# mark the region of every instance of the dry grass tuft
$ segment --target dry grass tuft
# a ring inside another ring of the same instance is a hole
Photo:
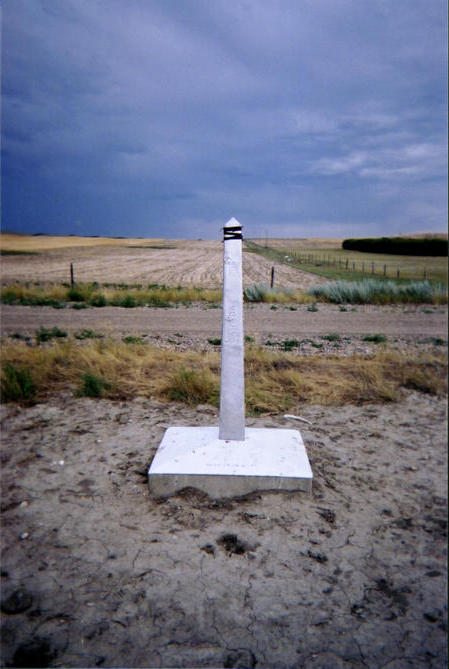
[[[27,376],[35,391],[35,398],[42,399],[68,386],[77,394],[86,394],[86,378],[102,391],[97,395],[114,399],[131,399],[137,396],[151,396],[185,402],[193,405],[206,402],[218,406],[219,394],[219,354],[215,352],[184,352],[164,350],[142,343],[127,344],[110,340],[90,340],[86,341],[63,341],[32,347],[21,342],[4,345],[3,352],[2,386],[5,390],[11,378],[11,366]],[[340,357],[297,357],[284,352],[273,353],[257,347],[249,347],[246,351],[246,405],[249,413],[280,412],[304,403],[338,406],[351,403],[382,402],[398,400],[403,389],[412,389],[427,393],[439,395],[447,392],[447,356],[443,353],[437,355],[427,354],[412,359],[404,354],[386,349],[368,358],[358,356]],[[5,400],[10,399],[5,392]]]

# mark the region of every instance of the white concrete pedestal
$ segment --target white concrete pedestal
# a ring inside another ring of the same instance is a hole
[[[292,490],[311,491],[312,473],[304,445],[299,431],[287,429],[266,429],[246,428],[244,441],[219,439],[219,427],[170,427],[166,431],[149,470],[149,489],[157,496],[168,496],[186,487],[194,487],[215,498],[233,497],[260,490]]]

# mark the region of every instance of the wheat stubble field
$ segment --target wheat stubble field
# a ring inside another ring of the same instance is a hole
[[[22,256],[3,256],[2,261],[2,281],[6,283],[12,281],[50,281],[57,282],[68,281],[70,277],[70,264],[73,263],[76,281],[105,283],[110,282],[143,283],[154,283],[170,285],[193,285],[209,288],[220,288],[222,279],[222,246],[220,241],[155,240],[52,237],[43,236],[33,237],[23,237],[16,235],[2,235],[2,249],[34,253],[38,255]],[[244,285],[270,281],[272,262],[263,258],[245,252],[244,257]],[[283,287],[307,287],[321,280],[276,262],[276,282]]]
[[[217,424],[217,408],[207,403],[189,405],[152,396],[111,400],[77,396],[75,387],[59,385],[33,403],[7,403],[2,406],[2,666],[107,667],[248,667],[438,669],[446,666],[446,537],[447,523],[446,396],[415,377],[400,388],[395,401],[352,400],[336,406],[308,402],[297,377],[299,391],[288,412],[306,418],[311,424],[292,421],[279,409],[247,415],[247,425],[301,429],[314,474],[312,495],[263,491],[243,499],[211,500],[190,489],[168,500],[155,499],[147,489],[146,471],[167,426]],[[410,368],[425,351],[430,373],[447,345],[447,307],[382,307],[370,305],[341,313],[336,305],[319,305],[317,312],[281,306],[273,311],[268,304],[245,308],[245,320],[257,344],[306,336],[319,367],[321,395],[331,394],[325,356],[358,355],[353,380],[362,396],[376,380],[364,370],[363,360],[372,359],[379,347],[410,357]],[[3,238],[2,249],[36,252],[40,255],[2,256],[2,282],[68,282],[71,261],[78,281],[221,285],[221,244],[164,240],[89,240],[36,237],[22,239],[19,249]],[[86,326],[120,338],[128,333],[146,334],[153,343],[167,348],[167,359],[176,349],[208,359],[207,337],[219,335],[220,310],[198,306],[169,309],[105,307],[80,310],[7,305],[2,308],[2,332],[5,355],[13,333],[33,335],[38,327],[64,327],[70,334]],[[245,252],[245,283],[269,282],[271,262]],[[275,269],[279,285],[307,288],[321,279],[280,264]],[[273,357],[273,370],[282,373],[289,394],[298,350]],[[19,342],[17,351],[44,353],[54,345]],[[363,342],[363,333],[387,333],[385,344]],[[122,375],[132,378],[137,370],[118,359]],[[55,362],[62,370],[68,362],[61,349]],[[342,339],[322,339],[331,332]]]

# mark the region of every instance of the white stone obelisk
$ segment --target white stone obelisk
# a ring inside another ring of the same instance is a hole
[[[242,273],[242,226],[233,218],[224,226],[222,341],[220,409],[219,426],[172,426],[167,429],[149,468],[148,479],[150,490],[157,496],[166,497],[188,487],[194,487],[217,499],[245,495],[251,492],[263,490],[294,490],[311,492],[313,475],[300,432],[296,430],[245,427],[243,308]]]
[[[243,315],[242,256],[242,226],[235,218],[231,218],[223,228],[223,288],[222,321],[221,375],[219,428],[219,439],[243,441],[245,437],[244,365]]]

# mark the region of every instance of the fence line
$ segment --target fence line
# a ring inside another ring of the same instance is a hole
[[[332,257],[328,255],[310,254],[312,253],[300,254],[291,251],[290,256],[284,256],[285,260],[292,259],[298,264],[302,265],[319,267],[323,266],[334,267],[342,271],[347,271],[352,273],[358,272],[363,275],[380,276],[394,278],[398,279],[401,278],[401,272],[404,279],[407,275],[407,267],[395,264],[379,262],[366,263],[365,261],[351,261],[347,258],[344,259]],[[427,280],[429,272],[425,266],[422,271],[422,279]]]

